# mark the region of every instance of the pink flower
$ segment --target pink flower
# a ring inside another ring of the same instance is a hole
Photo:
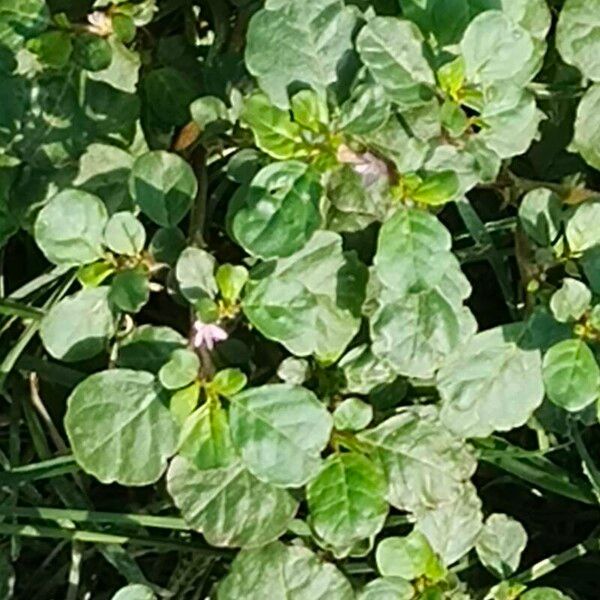
[[[228,336],[227,332],[222,328],[214,324],[206,324],[199,320],[196,320],[193,326],[193,345],[197,348],[205,347],[209,350],[213,350],[216,343],[226,340]]]
[[[352,165],[353,170],[361,177],[363,184],[367,187],[371,186],[383,177],[388,176],[388,168],[385,162],[380,159],[373,154],[369,152],[361,154],[356,153],[346,146],[342,145],[338,148],[337,157],[341,163]]]

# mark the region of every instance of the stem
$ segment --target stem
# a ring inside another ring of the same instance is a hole
[[[188,237],[190,244],[202,248],[206,246],[204,235],[207,205],[208,185],[206,162],[207,154],[204,148],[198,147],[195,151],[192,157],[192,164],[198,180],[198,190],[195,201],[190,217]]]

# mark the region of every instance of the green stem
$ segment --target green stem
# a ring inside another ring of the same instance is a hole
[[[39,320],[44,316],[45,311],[35,307],[30,306],[21,302],[4,298],[0,298],[0,314],[3,314],[11,316],[15,316],[25,319]]]

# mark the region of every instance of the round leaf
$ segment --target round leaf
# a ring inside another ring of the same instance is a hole
[[[484,566],[501,579],[506,579],[515,572],[519,565],[521,555],[527,544],[527,533],[519,522],[503,514],[492,514],[487,519],[477,539],[476,546],[477,555]]]
[[[351,585],[334,565],[323,561],[308,549],[296,546],[286,546],[278,541],[261,548],[241,551],[232,563],[229,575],[221,582],[217,590],[217,600],[248,600],[252,598],[274,599],[285,598],[296,600],[352,600],[354,595]]]
[[[335,410],[333,416],[336,429],[341,430],[358,431],[368,426],[373,417],[373,407],[357,398],[348,398],[341,403]]]
[[[72,362],[83,360],[93,357],[105,350],[109,340],[115,333],[115,316],[112,311],[108,300],[109,296],[109,288],[105,287],[84,289],[72,296],[66,298],[54,306],[44,317],[41,322],[40,335],[45,348],[51,356],[57,359]]]
[[[140,269],[129,269],[116,274],[112,281],[109,297],[110,302],[119,309],[127,312],[136,313],[149,301],[150,292],[148,274]]]
[[[115,253],[131,256],[135,256],[143,250],[146,238],[146,233],[142,223],[130,212],[124,211],[113,214],[107,223],[104,235],[106,245]]]
[[[103,483],[117,482],[123,485],[136,486],[147,485],[158,480],[167,467],[167,459],[177,450],[178,428],[170,413],[160,387],[151,373],[121,369],[111,369],[91,375],[75,388],[68,400],[65,426],[75,458],[84,471],[93,475]]]
[[[442,401],[441,418],[443,423],[456,434],[462,437],[485,437],[496,431],[506,431],[524,424],[543,400],[544,392],[541,371],[541,359],[539,351],[520,347],[523,331],[519,325],[510,327],[499,327],[476,335],[460,346],[448,357],[438,373],[437,380]]]
[[[144,585],[138,584],[133,584],[120,589],[112,598],[112,600],[156,600],[156,596],[150,588]]]
[[[296,512],[298,504],[288,492],[260,481],[248,472],[240,461],[235,461],[225,467],[201,470],[184,458],[177,457],[172,461],[167,478],[167,488],[189,525],[201,532],[212,546],[260,546],[275,540],[284,533]]]
[[[385,499],[386,483],[383,472],[380,467],[362,455],[352,453],[332,454],[325,462],[320,472],[309,484],[306,491],[310,515],[310,521],[317,535],[327,543],[335,547],[351,547],[354,543],[377,534],[383,526],[388,512],[388,504]]]
[[[370,581],[362,590],[358,596],[358,600],[411,600],[414,596],[415,591],[412,585],[407,581],[401,578],[393,577],[382,577]]]
[[[600,245],[600,201],[591,201],[580,205],[567,223],[566,232],[567,241],[570,249],[573,253],[583,252],[591,249],[595,246]]]
[[[565,278],[560,289],[553,294],[550,301],[550,307],[554,316],[557,321],[565,323],[579,320],[589,308],[591,304],[592,296],[591,292],[583,282],[570,278]]]
[[[156,223],[164,227],[171,227],[177,225],[184,217],[189,210],[196,195],[197,189],[197,181],[191,166],[178,155],[164,151],[151,151],[139,157],[134,163],[129,182],[130,193],[145,214]]]
[[[560,12],[557,29],[556,40],[557,47],[565,63],[578,67],[585,77],[600,82],[600,3],[596,0],[566,0]]]
[[[376,560],[379,573],[385,576],[399,577],[408,580],[412,580],[424,576],[431,580],[436,581],[444,576],[444,571],[425,536],[414,529],[410,534],[404,537],[390,537],[383,540],[378,544],[376,552]]]
[[[211,298],[215,296],[218,290],[214,274],[216,263],[215,259],[207,252],[198,248],[192,247],[187,247],[180,255],[178,259],[175,271],[175,275],[181,292],[188,301],[194,304],[204,298]]]
[[[332,427],[332,417],[313,393],[302,387],[283,384],[273,384],[247,390],[231,398],[230,418],[232,438],[249,470],[260,480],[282,487],[299,487],[311,479],[318,471],[321,463],[320,452],[326,447]]]
[[[35,223],[35,240],[48,259],[52,262],[59,265],[81,265],[91,263],[103,257],[103,233],[108,217],[105,206],[99,198],[91,194],[78,190],[69,190],[61,192],[52,198],[40,212]]]
[[[286,161],[272,164],[262,169],[253,179],[243,204],[233,215],[232,230],[239,243],[252,255],[267,258],[288,256],[301,249],[310,238],[320,224],[319,203],[321,189],[316,177],[305,164],[295,161]]]
[[[543,377],[547,395],[552,402],[568,411],[575,412],[583,409],[598,399],[600,395],[600,369],[592,352],[585,342],[577,338],[560,342],[554,345],[544,356],[543,367]]]
[[[437,411],[432,407],[406,409],[400,414],[386,420],[375,428],[358,434],[359,439],[371,446],[384,468],[388,483],[387,499],[397,509],[413,511],[425,507],[433,507],[451,502],[462,492],[464,483],[474,473],[476,466],[476,459],[464,443],[452,436],[437,418]]]
[[[173,352],[169,361],[162,366],[158,374],[159,379],[162,385],[167,389],[173,390],[182,388],[190,384],[197,378],[200,367],[200,360],[195,352],[187,349],[178,349]]]

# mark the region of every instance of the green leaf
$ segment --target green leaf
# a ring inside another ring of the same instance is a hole
[[[260,480],[282,487],[299,487],[315,476],[321,465],[320,452],[326,447],[332,427],[332,417],[313,393],[302,387],[283,384],[272,384],[244,391],[231,398],[230,418],[232,439],[248,469]]]
[[[376,17],[367,22],[359,34],[356,43],[357,50],[362,61],[366,66],[377,83],[383,87],[389,99],[404,108],[422,104],[428,100],[432,94],[428,86],[433,86],[435,82],[433,73],[424,55],[424,40],[417,26],[410,22],[391,17]]]
[[[281,343],[291,352],[299,357],[314,354],[322,362],[333,362],[340,356],[359,328],[360,321],[359,317],[366,277],[365,268],[351,255],[343,255],[341,237],[333,232],[317,231],[303,249],[289,257],[278,260],[269,274],[261,279],[252,279],[247,283],[243,309],[250,322],[265,336]]]
[[[387,537],[377,545],[376,556],[377,567],[380,574],[387,577],[399,577],[409,581],[423,577],[435,582],[444,577],[445,571],[432,549],[426,537],[420,531],[414,530],[405,537]]]
[[[247,377],[240,369],[229,368],[217,372],[210,384],[211,390],[220,395],[225,397],[229,397],[234,395],[241,391],[247,384]]]
[[[470,19],[470,8],[468,0],[401,0],[400,3],[403,9],[403,14],[409,19],[418,25],[425,34],[432,34],[441,46],[458,43]]]
[[[424,211],[400,208],[390,219],[385,222],[380,231],[374,263],[377,275],[384,285],[401,293],[418,292],[431,288],[441,280],[446,266],[446,257],[451,247],[451,236],[447,229],[432,215]]]
[[[150,296],[150,292],[148,274],[143,270],[139,268],[134,268],[123,271],[116,274],[111,283],[109,299],[112,304],[119,309],[126,312],[135,313],[139,312],[148,301]]]
[[[104,351],[107,347],[109,339],[113,337],[116,331],[115,318],[109,303],[109,287],[104,287],[84,289],[56,304],[45,316],[41,321],[40,336],[45,348],[51,356],[57,359],[72,362],[88,359]]]
[[[459,180],[457,176],[453,171],[448,170],[428,175],[415,189],[410,192],[411,199],[420,203],[436,206],[444,204],[458,197],[459,187]]]
[[[519,208],[519,220],[526,234],[534,241],[541,246],[549,246],[556,240],[561,230],[562,214],[562,210],[560,198],[553,192],[546,188],[538,188],[527,193],[523,199]]]
[[[286,546],[279,541],[255,550],[245,550],[239,553],[232,564],[230,573],[220,584],[217,590],[217,600],[247,600],[251,598],[292,598],[296,600],[352,600],[354,594],[350,583],[334,565],[323,561],[308,549],[297,546]]]
[[[388,504],[385,499],[386,483],[382,469],[364,456],[354,453],[334,454],[327,458],[318,474],[308,485],[306,491],[311,525],[317,535],[327,543],[335,547],[349,547],[363,539],[372,537],[382,529],[388,512]]]
[[[221,406],[220,402],[210,399],[186,419],[180,434],[179,455],[185,458],[197,468],[203,470],[218,469],[232,465],[236,460],[236,452],[231,439],[229,424],[227,413]]]
[[[579,411],[597,400],[600,395],[600,369],[592,352],[586,343],[578,339],[572,339],[560,342],[551,347],[544,357],[543,366],[543,375],[546,392],[550,400],[555,404],[566,410],[573,412]]]
[[[235,237],[250,254],[263,258],[269,258],[289,256],[303,247],[320,225],[319,203],[321,190],[317,177],[306,164],[295,161],[287,161],[273,164],[263,168],[252,180],[243,203],[232,216],[232,230]]]
[[[27,44],[27,49],[38,57],[41,63],[52,68],[61,68],[67,65],[72,52],[72,42],[70,34],[65,31],[48,31],[35,38],[30,39]]]
[[[141,584],[132,584],[120,589],[112,598],[112,600],[156,600],[156,597],[151,588]]]
[[[194,100],[189,107],[189,111],[193,120],[200,128],[203,136],[211,135],[213,132],[217,134],[221,132],[226,131],[231,127],[229,110],[224,102],[219,98],[212,96],[204,96]]]
[[[129,182],[129,189],[132,196],[145,214],[154,222],[164,227],[171,227],[177,225],[183,218],[190,208],[197,191],[197,181],[191,166],[178,155],[164,151],[151,151],[140,156],[134,163]]]
[[[509,158],[525,153],[538,134],[539,123],[544,118],[544,114],[538,109],[533,94],[526,89],[507,83],[490,85],[484,92],[484,105],[480,116],[483,126],[477,138],[501,158]]]
[[[382,361],[375,357],[370,348],[366,345],[362,345],[353,349],[349,352],[339,361],[338,365],[344,374],[345,380],[344,390],[349,393],[363,394],[367,394],[379,386],[392,383],[396,379],[396,375],[392,369]]]
[[[214,257],[207,252],[198,248],[192,247],[187,247],[180,255],[178,259],[175,271],[176,278],[180,289],[185,298],[193,304],[204,298],[213,298],[216,294],[218,290],[214,274],[216,263]]]
[[[571,600],[570,596],[567,596],[558,590],[554,588],[545,587],[541,587],[530,590],[526,592],[521,596],[520,595],[520,600]]]
[[[578,106],[574,129],[574,137],[570,147],[574,151],[579,152],[586,162],[596,169],[600,169],[600,149],[600,85],[597,84],[590,87],[585,93]],[[600,25],[597,33],[600,40]]]
[[[20,49],[23,40],[33,37],[45,29],[49,21],[49,10],[44,0],[5,0],[0,7],[0,44],[5,47],[15,52]]]
[[[111,49],[112,60],[107,68],[89,73],[90,79],[107,84],[121,91],[132,94],[136,92],[139,75],[139,71],[141,64],[141,60],[138,53],[129,49],[112,34],[108,39]]]
[[[187,523],[202,533],[212,546],[241,546],[246,547],[261,546],[275,540],[284,533],[297,510],[298,504],[288,492],[262,482],[249,473],[241,462],[235,460],[225,467],[200,470],[184,458],[177,457],[172,461],[167,477],[168,490]]]
[[[523,71],[535,53],[534,43],[529,33],[519,25],[515,23],[502,11],[492,10],[481,13],[472,20],[466,30],[460,44],[461,54],[465,62],[465,70],[468,81],[485,85],[502,81],[510,81],[517,84],[526,83],[531,79],[535,73],[527,72],[524,77]]]
[[[161,367],[158,374],[159,380],[163,387],[170,390],[176,390],[188,386],[197,378],[200,367],[200,360],[195,352],[187,349],[178,349],[173,351],[170,360]]]
[[[340,0],[312,0],[308,3],[303,0],[290,0],[284,3],[271,1],[267,3],[264,9],[255,13],[250,22],[247,34],[245,60],[249,72],[257,78],[260,87],[269,97],[272,103],[281,108],[288,108],[288,85],[299,83],[312,87],[323,98],[326,88],[338,79],[338,65],[352,46],[351,39],[356,20],[355,13]]]
[[[358,431],[367,427],[373,418],[373,407],[357,398],[348,398],[343,401],[335,410],[333,414],[335,428],[339,430]]]
[[[431,289],[405,294],[392,290],[382,290],[378,299],[379,307],[371,316],[370,325],[373,353],[385,362],[397,374],[411,377],[430,378],[443,363],[445,359],[465,339],[469,338],[476,330],[476,323],[469,309],[463,306],[462,302],[470,293],[470,285],[460,270],[458,262],[452,254],[438,254],[438,263],[427,271],[422,271],[422,276],[435,277],[438,270],[444,270],[443,278]],[[406,256],[407,266],[412,259]],[[411,283],[405,280],[402,285]]]
[[[320,132],[328,123],[329,119],[327,103],[312,90],[301,90],[292,97],[291,104],[291,108],[294,119],[300,126],[316,133]]]
[[[425,535],[434,551],[440,556],[446,566],[453,564],[473,548],[482,526],[481,502],[477,495],[475,487],[470,483],[465,483],[461,493],[451,502],[442,504],[433,509],[422,511],[417,515],[416,529]]]
[[[65,427],[77,462],[83,469],[104,483],[116,482],[123,485],[136,486],[147,485],[158,480],[167,467],[167,460],[175,451],[177,446],[178,428],[170,413],[160,388],[151,373],[121,369],[109,369],[92,375],[77,386],[68,399]]]
[[[285,383],[296,385],[300,385],[309,379],[311,371],[310,365],[307,360],[293,357],[288,357],[281,362],[277,370],[277,376]]]
[[[180,255],[186,247],[186,238],[182,231],[176,227],[170,228],[162,228],[158,229],[150,241],[149,250],[155,260],[160,263],[164,263],[173,266],[177,261]]]
[[[191,118],[191,104],[197,97],[202,87],[185,73],[173,67],[162,67],[150,71],[143,79],[143,91],[146,101],[150,107],[155,118],[161,123],[171,126],[181,127],[187,124]]]
[[[225,301],[231,304],[237,303],[240,297],[241,293],[249,278],[248,270],[244,267],[240,265],[225,264],[218,267],[215,277],[220,294]]]
[[[146,233],[143,225],[131,212],[125,211],[113,214],[107,224],[104,233],[105,242],[109,249],[116,253],[131,256],[135,256],[143,250],[146,238]]]
[[[308,153],[308,148],[305,144],[301,135],[301,129],[299,125],[291,120],[290,112],[277,107],[271,104],[266,96],[262,94],[254,94],[245,100],[243,109],[240,118],[242,124],[251,129],[254,135],[256,146],[274,158],[282,160],[303,156]]]
[[[160,369],[170,358],[173,351],[186,346],[186,339],[178,332],[168,327],[162,326],[144,325],[135,329],[119,343],[117,358],[117,366],[125,368],[149,371],[156,374]]]
[[[362,84],[353,90],[352,96],[340,107],[339,127],[345,132],[351,135],[359,135],[372,133],[384,125],[389,120],[391,107],[384,88],[380,85],[370,84]]]
[[[98,197],[82,191],[69,189],[62,191],[53,197],[39,213],[35,223],[35,236],[36,242],[49,260],[58,265],[79,265],[91,263],[103,257],[103,233],[108,217],[105,206]]]
[[[96,195],[102,199],[110,213],[133,207],[127,185],[134,159],[129,153],[115,146],[97,143],[89,145],[79,161],[79,171],[72,184],[79,188]]]
[[[589,201],[579,206],[569,220],[566,227],[566,236],[570,251],[573,253],[580,253],[600,245],[600,231],[598,227],[600,224],[600,201]]]
[[[132,18],[128,15],[116,12],[111,18],[112,27],[117,39],[126,44],[130,43],[135,38],[136,32],[136,27]]]
[[[476,459],[464,443],[452,435],[438,420],[437,410],[433,407],[406,408],[400,415],[388,419],[373,429],[362,432],[358,436],[360,440],[369,444],[383,465],[388,483],[388,501],[397,509],[413,511],[424,507],[431,508],[451,502],[462,492],[464,484],[474,473],[476,466]]]
[[[541,359],[539,351],[520,346],[524,331],[519,324],[505,327],[498,327],[474,336],[458,347],[446,360],[437,375],[437,384],[442,399],[441,420],[454,433],[462,437],[485,437],[496,431],[507,431],[524,424],[543,400],[544,392],[541,371]]]
[[[407,581],[403,579],[395,577],[384,577],[372,580],[363,588],[358,596],[358,600],[411,600],[414,596],[415,591],[411,584]]]
[[[568,277],[563,280],[562,286],[552,296],[550,300],[550,308],[556,320],[565,323],[579,320],[591,306],[592,296],[591,292],[585,284],[578,280]]]
[[[560,12],[557,28],[556,39],[557,48],[562,58],[565,62],[578,68],[582,73],[584,77],[600,82],[600,19],[598,13],[598,7],[596,1],[582,0],[566,0]]]
[[[488,517],[477,539],[476,546],[477,555],[484,566],[494,574],[501,579],[508,579],[517,569],[523,552],[527,543],[527,533],[520,523],[507,515],[494,513]]]
[[[101,71],[109,67],[112,61],[112,48],[110,44],[106,39],[90,33],[80,33],[72,37],[73,47],[73,61],[84,69],[90,71]]]
[[[196,408],[199,400],[201,386],[199,381],[195,380],[188,386],[178,390],[172,394],[170,399],[169,408],[176,421],[181,425],[186,424],[186,420],[193,412]],[[183,430],[180,437],[181,439],[179,453],[183,455],[182,447],[185,443],[184,434]]]

